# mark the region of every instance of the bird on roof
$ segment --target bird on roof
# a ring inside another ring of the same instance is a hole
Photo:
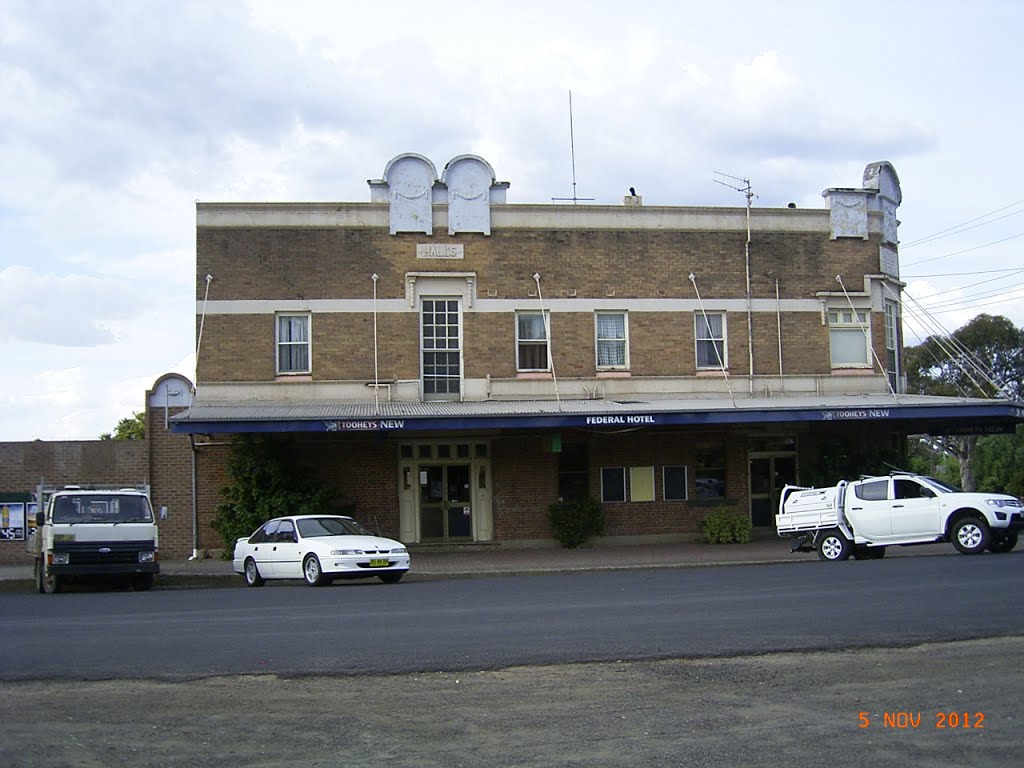
[[[636,196],[636,192],[634,187],[630,187],[629,189],[630,195],[634,197]]]

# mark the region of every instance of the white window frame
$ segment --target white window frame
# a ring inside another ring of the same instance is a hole
[[[899,347],[899,308],[896,301],[889,299],[884,299],[883,308],[885,335],[885,343],[887,354],[886,364],[887,374],[890,378],[890,382],[894,390],[898,391],[902,365],[901,354]],[[891,355],[892,369],[888,368]]]
[[[629,322],[628,311],[596,311],[594,317],[595,339],[595,361],[596,369],[600,371],[618,371],[629,370],[630,366],[629,349]],[[600,319],[604,316],[621,316],[623,325],[621,338],[602,338],[600,334]],[[601,364],[601,355],[602,341],[606,344],[621,344],[623,351],[623,360],[622,364],[612,363]]]
[[[827,314],[829,333],[830,365],[832,369],[868,369],[872,368],[870,343],[871,331],[871,313],[868,307],[828,307]],[[855,345],[854,336],[855,332],[862,344],[863,360],[841,359],[837,361],[836,355],[837,351],[836,337],[840,335],[852,349]]]
[[[533,310],[524,310],[515,312],[516,362],[516,371],[525,373],[550,372],[551,368],[550,337],[550,316],[547,311]],[[546,364],[544,367],[520,367],[521,357],[520,351],[522,345],[539,347],[543,345]],[[544,335],[543,339],[521,339],[520,334],[520,318],[527,316],[540,316]]]
[[[275,370],[277,375],[285,376],[298,375],[307,375],[311,373],[312,365],[312,320],[311,313],[276,313],[275,318]],[[292,347],[304,346],[306,350],[306,365],[304,369],[282,369],[281,362],[282,347]],[[299,318],[305,321],[306,339],[298,341],[282,340],[282,320]]]
[[[719,370],[728,369],[728,345],[727,312],[698,312],[694,314],[695,362],[697,370]],[[717,343],[721,343],[721,361],[716,354],[710,364],[701,364],[699,350],[702,343]],[[710,331],[708,320],[713,317],[720,317],[722,326],[721,338],[701,336],[702,331],[706,329]]]

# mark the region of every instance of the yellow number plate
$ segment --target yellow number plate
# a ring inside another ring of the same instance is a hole
[[[376,558],[370,560],[370,567],[387,567],[389,564],[389,560],[385,558]]]

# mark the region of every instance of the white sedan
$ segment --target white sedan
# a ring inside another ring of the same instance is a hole
[[[309,586],[320,586],[338,579],[377,577],[384,583],[397,583],[409,569],[410,558],[406,547],[398,541],[375,536],[350,517],[331,515],[304,515],[271,519],[247,538],[237,539],[234,550],[233,567],[235,572],[243,575],[248,586],[261,587],[266,579],[304,579]]]

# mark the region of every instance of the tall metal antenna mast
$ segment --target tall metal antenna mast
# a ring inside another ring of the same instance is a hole
[[[746,293],[748,340],[750,393],[753,394],[754,361],[753,348],[751,275],[750,252],[751,235],[750,212],[753,199],[757,197],[752,191],[750,180],[715,171],[715,176],[721,176],[743,184],[739,186],[716,178],[714,181],[744,194],[746,201],[746,231],[745,254]]]
[[[571,164],[572,166],[572,182],[573,196],[570,198],[551,198],[552,202],[559,201],[572,201],[574,205],[581,201],[593,201],[595,198],[581,198],[577,197],[576,190],[577,187],[575,165],[574,142],[573,120],[572,113],[572,98],[570,89],[569,94],[569,111],[570,133]]]

